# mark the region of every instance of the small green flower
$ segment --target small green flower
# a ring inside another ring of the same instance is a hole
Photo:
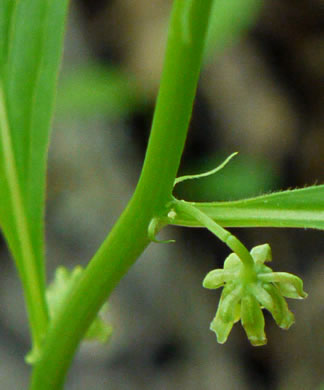
[[[247,268],[234,252],[226,258],[223,269],[215,269],[208,273],[203,282],[204,287],[210,289],[216,289],[224,286],[216,315],[209,328],[216,333],[218,343],[225,343],[235,322],[240,320],[252,345],[256,346],[263,345],[267,342],[264,330],[264,320],[262,309],[267,309],[272,315],[277,324],[282,328],[287,329],[294,323],[294,315],[289,310],[285,298],[305,299],[307,295],[303,290],[303,281],[295,275],[283,272],[275,272],[263,263],[272,260],[271,249],[268,243],[254,247],[250,252],[254,262],[253,268]]]

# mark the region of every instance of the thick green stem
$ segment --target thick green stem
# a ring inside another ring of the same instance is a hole
[[[84,334],[102,305],[120,280],[149,243],[148,227],[153,217],[160,214],[170,200],[174,182],[180,161],[185,141],[200,70],[206,33],[212,0],[176,0],[173,6],[164,65],[160,89],[153,121],[152,130],[142,173],[134,195],[129,204],[105,241],[86,269],[80,282],[63,306],[60,313],[51,325],[44,343],[42,359],[35,365],[30,390],[57,390],[62,388],[66,373],[77,348]]]

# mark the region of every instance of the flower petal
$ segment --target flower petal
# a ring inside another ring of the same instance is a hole
[[[273,307],[270,311],[273,317],[278,325],[279,326],[284,329],[288,329],[294,322],[294,317],[293,312],[289,311],[288,306],[285,300],[277,287],[269,283],[265,283],[263,288],[270,294],[273,300]]]
[[[263,314],[259,304],[256,298],[252,295],[248,294],[242,298],[241,309],[241,321],[246,333],[248,338],[253,346],[259,346],[264,345],[268,342],[265,335],[264,328],[265,324]]]
[[[243,290],[242,286],[236,286],[232,284],[227,284],[224,288],[222,293],[216,315],[212,322],[211,321],[210,329],[216,333],[218,343],[225,343],[232,328],[235,322],[239,320],[239,315],[238,306]]]
[[[235,307],[234,312],[234,323],[238,322],[241,318],[241,306],[240,302],[238,302]]]
[[[274,308],[274,302],[272,297],[263,287],[265,283],[262,283],[258,282],[260,283],[255,283],[250,287],[250,291],[256,298],[259,303],[271,313]]]
[[[217,269],[210,271],[206,276],[203,281],[203,287],[207,288],[208,289],[216,289],[222,286],[227,282],[233,279],[233,275],[229,272],[222,269]]]
[[[272,259],[272,253],[271,248],[269,244],[262,244],[264,245],[259,245],[254,247],[250,252],[256,264],[262,264],[265,262],[271,261]]]
[[[280,291],[282,295],[288,298],[302,299],[307,297],[307,293],[303,290],[303,281],[298,277],[289,273],[283,272],[271,272],[273,273],[259,274],[258,277],[259,279],[265,282],[272,282],[276,284]]]
[[[224,321],[235,321],[237,316],[237,312],[236,307],[242,296],[243,286],[239,285],[226,285],[222,293],[217,312],[219,312],[219,314]]]
[[[231,271],[240,269],[242,265],[242,263],[240,259],[235,253],[232,253],[225,259],[224,264],[224,269],[227,270],[231,270]]]
[[[216,333],[216,335],[218,343],[222,344],[226,342],[229,334],[234,324],[234,321],[224,321],[219,314],[218,310],[215,317],[213,320],[210,325],[210,329]]]

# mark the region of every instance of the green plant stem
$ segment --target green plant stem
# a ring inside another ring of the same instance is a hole
[[[31,242],[30,232],[28,228],[27,219],[21,193],[11,139],[4,94],[1,79],[0,81],[0,139],[3,146],[4,170],[12,203],[12,208],[16,231],[19,238],[19,248],[15,248],[15,263],[22,281],[27,310],[32,337],[33,351],[35,355],[40,352],[42,340],[47,330],[48,318],[47,307],[43,285]]]
[[[207,27],[213,0],[175,0],[173,7],[169,30],[165,60],[149,144],[141,176],[133,197],[109,235],[90,262],[81,280],[62,307],[60,313],[50,327],[44,343],[42,358],[34,367],[30,390],[57,390],[63,387],[65,376],[74,354],[84,334],[102,305],[123,276],[149,243],[148,227],[152,218],[161,214],[170,200],[174,182],[179,165],[185,141],[201,65]]]
[[[174,200],[170,206],[177,214],[183,215],[187,215],[195,220],[215,235],[237,254],[240,259],[243,263],[249,274],[254,267],[254,263],[253,259],[251,255],[245,246],[234,236],[197,208],[191,204],[184,201]]]

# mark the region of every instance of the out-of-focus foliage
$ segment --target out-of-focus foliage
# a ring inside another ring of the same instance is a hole
[[[59,85],[57,104],[57,113],[58,117],[71,116],[86,118],[92,117],[98,115],[113,118],[124,116],[133,111],[140,103],[143,99],[136,88],[136,82],[132,75],[112,66],[104,66],[94,63],[88,63],[67,72],[62,79]]]
[[[263,0],[214,0],[213,10],[211,16],[207,44],[207,51],[206,53],[207,57],[212,56],[216,53],[219,53],[221,50],[237,41],[256,21],[263,4]]]

